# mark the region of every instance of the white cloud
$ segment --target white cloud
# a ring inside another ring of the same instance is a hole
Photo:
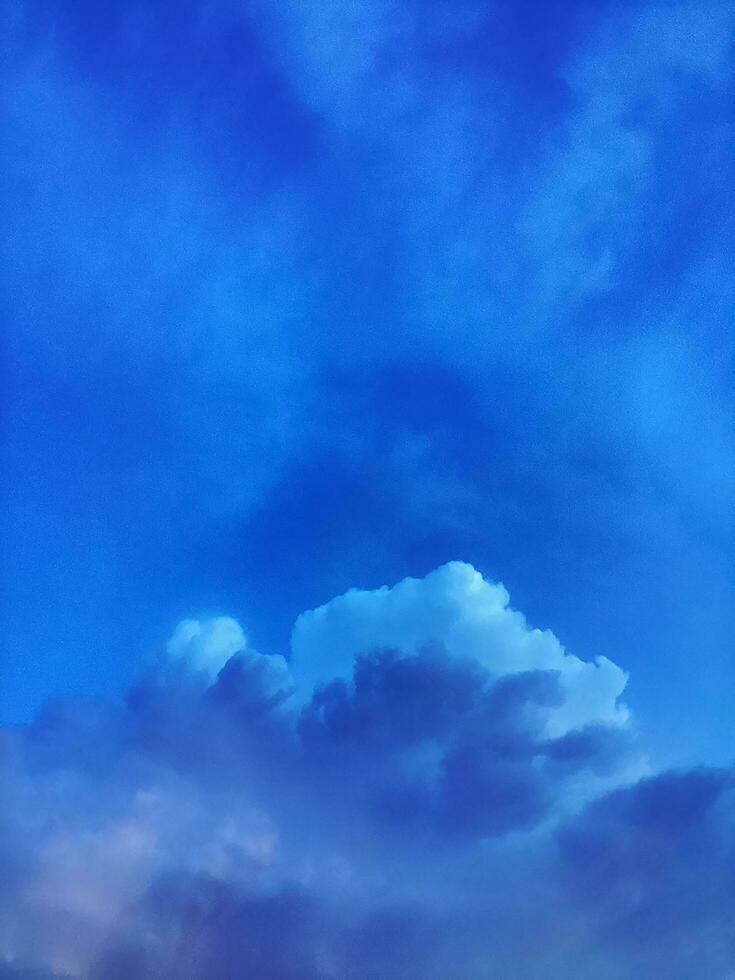
[[[207,620],[187,619],[180,621],[166,645],[168,656],[174,660],[186,660],[192,668],[205,671],[213,680],[227,661],[235,654],[245,649],[247,645],[246,637],[239,623],[231,617],[215,617]]]
[[[386,647],[410,655],[436,643],[453,656],[474,658],[496,677],[532,670],[558,671],[564,695],[563,704],[547,710],[546,727],[549,736],[557,736],[587,724],[627,724],[628,710],[617,702],[628,680],[624,671],[604,656],[589,662],[567,653],[553,632],[530,627],[523,614],[509,607],[509,594],[501,583],[487,581],[471,564],[455,561],[439,567],[422,579],[407,578],[393,586],[370,590],[353,589],[298,617],[292,633],[290,665],[280,655],[262,655],[249,648],[241,625],[231,617],[181,620],[166,645],[169,659],[186,662],[192,669],[204,671],[213,681],[227,661],[236,654],[247,652],[253,665],[264,663],[268,669],[262,680],[270,693],[290,689],[293,681],[298,701],[307,701],[315,687],[338,678],[350,680],[357,655]]]
[[[497,677],[532,670],[558,670],[565,697],[563,704],[548,711],[547,734],[556,736],[586,724],[626,724],[629,712],[617,702],[628,677],[617,665],[603,656],[590,663],[567,653],[551,631],[530,628],[522,614],[509,607],[509,596],[502,584],[487,581],[468,563],[450,562],[421,579],[407,578],[391,588],[385,586],[372,591],[353,589],[316,609],[301,614],[293,629],[291,670],[301,697],[307,698],[314,686],[337,677],[350,678],[355,656],[377,648],[392,648],[409,655],[437,642],[452,656],[474,658]]]
[[[166,645],[166,652],[171,661],[185,662],[192,670],[204,672],[212,684],[224,666],[234,655],[242,655],[242,665],[253,695],[267,699],[292,689],[292,682],[288,664],[283,656],[262,654],[248,646],[247,639],[241,625],[232,617],[223,616],[207,619],[185,619],[179,622]]]

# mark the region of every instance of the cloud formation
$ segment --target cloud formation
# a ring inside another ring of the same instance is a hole
[[[354,590],[297,620],[291,662],[251,650],[238,623],[225,617],[181,622],[160,657],[120,702],[49,702],[30,726],[2,730],[2,794],[0,952],[7,980],[56,975],[83,980],[266,977],[288,979],[485,977],[489,962],[508,980],[579,970],[594,977],[664,976],[689,980],[733,966],[730,923],[733,883],[725,858],[733,846],[734,777],[722,770],[639,777],[642,760],[629,717],[616,708],[622,675],[570,656],[550,633],[533,631],[509,605],[506,591],[456,561],[421,578],[372,592]],[[613,679],[597,713],[576,714],[576,683],[586,689],[588,669]]]
[[[557,672],[562,695],[546,722],[549,734],[558,735],[588,724],[625,724],[626,710],[617,702],[627,682],[624,672],[604,656],[587,664],[566,653],[552,632],[529,628],[521,614],[508,607],[509,595],[501,584],[487,582],[470,564],[452,561],[420,580],[407,578],[392,588],[385,587],[371,592],[353,590],[321,607],[303,614],[297,621],[292,635],[292,668],[296,679],[308,690],[331,677],[350,675],[355,654],[374,648],[398,649],[404,652],[417,652],[441,638],[443,648],[449,656],[473,658],[495,676],[531,671]]]

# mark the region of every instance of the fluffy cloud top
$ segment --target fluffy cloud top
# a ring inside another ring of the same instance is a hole
[[[617,702],[628,680],[623,670],[604,656],[589,663],[567,653],[551,631],[530,628],[523,615],[509,607],[509,596],[503,585],[486,581],[471,565],[455,561],[444,565],[420,580],[408,578],[391,588],[385,587],[372,591],[353,590],[298,618],[292,634],[292,671],[302,693],[308,698],[314,686],[335,677],[350,677],[355,656],[368,650],[385,648],[413,654],[439,643],[450,656],[474,659],[497,678],[527,671],[558,671],[563,696],[558,705],[548,712],[547,734],[557,736],[588,724],[626,724],[628,711]]]
[[[245,635],[237,621],[229,617],[218,617],[205,621],[191,619],[181,620],[167,643],[167,654],[174,660],[185,660],[195,669],[201,669],[214,679],[231,656],[245,649],[247,645]]]

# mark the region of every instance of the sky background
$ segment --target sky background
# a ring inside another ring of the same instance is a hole
[[[48,694],[119,692],[184,615],[218,612],[236,616],[259,649],[286,654],[295,616],[352,586],[373,588],[460,558],[506,584],[517,606],[581,657],[610,656],[631,672],[628,700],[659,750],[679,759],[729,760],[734,637],[733,212],[732,4],[691,3],[351,1],[67,4],[10,2],[3,13],[4,198],[2,602],[2,718],[26,721]]]
[[[2,17],[2,234],[0,628],[0,980],[230,980],[241,975],[280,980],[487,980],[489,965],[507,979],[730,980],[735,976],[735,778],[732,731],[735,666],[735,401],[734,374],[735,5],[729,0],[178,0],[9,0]]]

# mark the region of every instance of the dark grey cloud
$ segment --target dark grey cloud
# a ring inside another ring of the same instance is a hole
[[[657,975],[686,980],[707,976],[729,976],[735,965],[735,774],[734,770],[702,769],[662,773],[629,788],[618,791],[592,804],[586,812],[565,827],[560,839],[565,872],[577,903],[584,909],[590,931],[590,943],[613,950],[620,963],[635,963],[636,975]]]

